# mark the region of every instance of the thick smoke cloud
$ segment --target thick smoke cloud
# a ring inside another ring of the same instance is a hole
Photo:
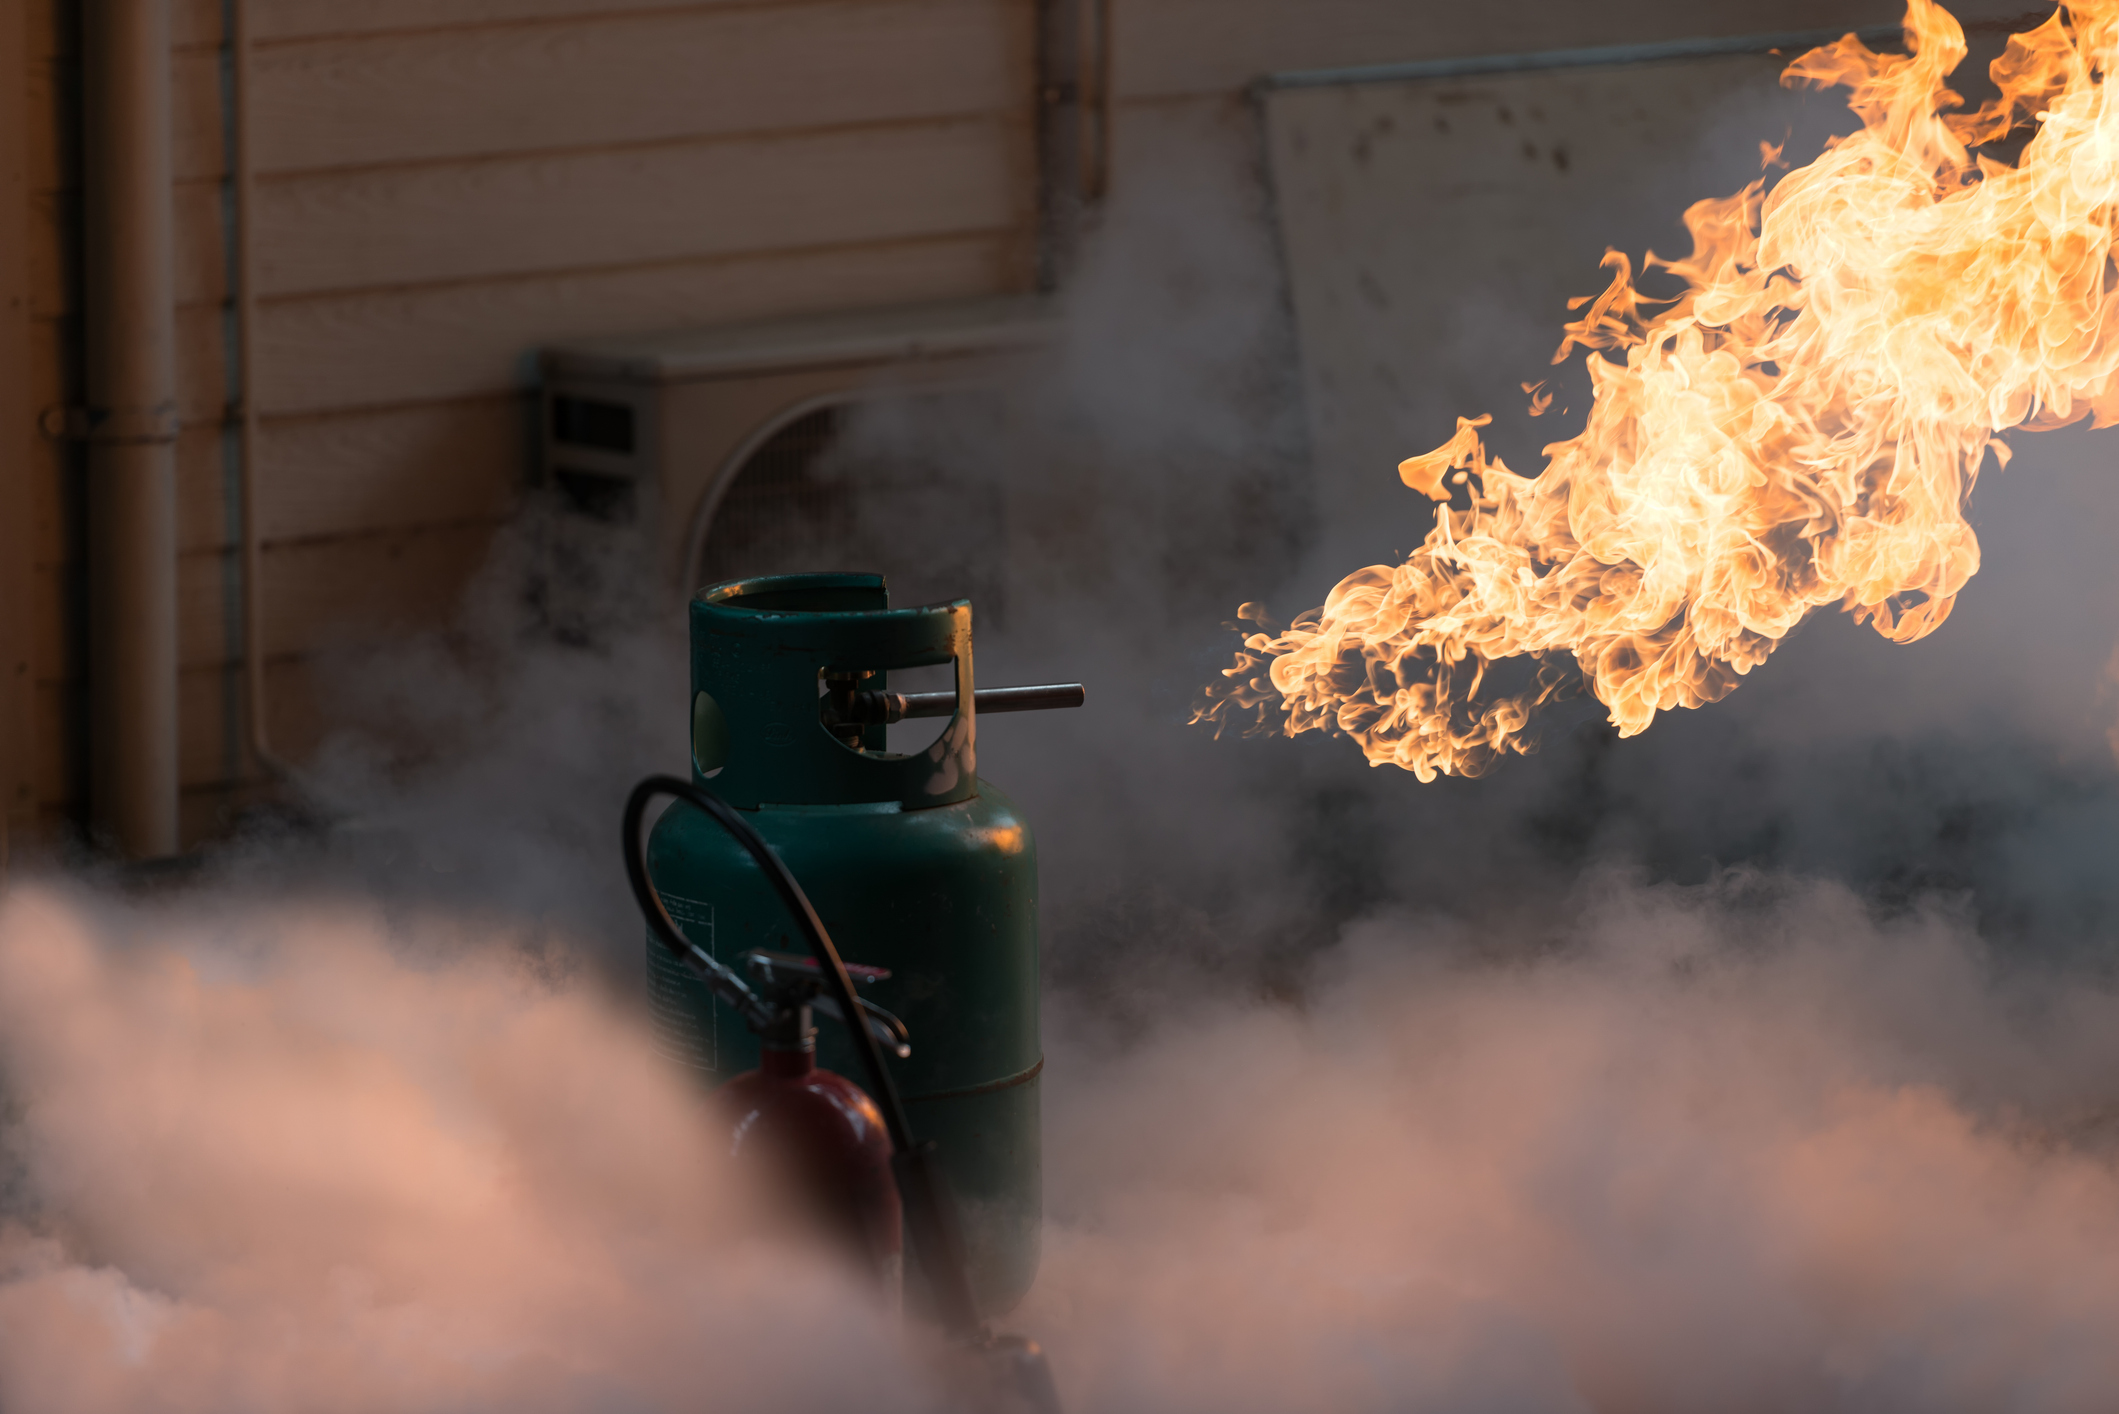
[[[2119,1178],[2109,1151],[2119,996],[2101,987],[2005,981],[1959,911],[1937,904],[1885,919],[1845,889],[1741,872],[1695,888],[1647,887],[1618,875],[1585,880],[1568,921],[1538,960],[1494,967],[1483,936],[1434,919],[1375,920],[1327,954],[1306,1008],[1217,1007],[1123,1055],[1077,1067],[1052,1122],[1064,1136],[1055,1166],[1055,1239],[1029,1313],[1093,1407],[1136,1409],[1876,1410],[2095,1409],[2119,1373],[2106,1333],[2119,1308]]]
[[[442,921],[408,934],[354,908],[209,907],[129,913],[56,893],[21,890],[0,907],[0,1075],[7,1077],[6,1210],[0,1213],[0,1408],[49,1411],[617,1409],[694,1407],[709,1388],[732,1408],[813,1407],[848,1399],[892,1409],[897,1355],[882,1318],[815,1261],[750,1236],[751,1203],[718,1161],[699,1107],[628,1022],[586,986],[554,986],[487,930],[467,938]]]
[[[1694,888],[1593,875],[1535,955],[1496,965],[1492,937],[1436,916],[1374,918],[1318,954],[1302,1006],[1217,1001],[1120,1043],[1102,1015],[1063,1004],[1053,1018],[1046,1270],[1015,1322],[1047,1342],[1075,1410],[1283,1410],[2097,1409],[2119,1374],[2119,1171],[2113,1161],[2119,994],[2074,975],[2027,977],[1997,966],[1960,911],[1942,903],[1886,914],[1843,888],[1739,871]],[[385,926],[349,909],[206,905],[136,914],[49,892],[20,892],[0,915],[0,1065],[9,1077],[7,1220],[0,1232],[0,1402],[35,1410],[805,1408],[935,1409],[949,1403],[875,1312],[822,1265],[751,1235],[746,1197],[718,1167],[697,1105],[583,975],[555,982],[497,937]]]

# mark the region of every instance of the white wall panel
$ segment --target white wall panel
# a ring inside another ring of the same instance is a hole
[[[1581,408],[1532,421],[1521,384],[1550,378],[1569,297],[1599,293],[1610,278],[1598,265],[1606,248],[1680,255],[1690,246],[1679,218],[1692,201],[1736,192],[1760,173],[1760,142],[1799,133],[1790,153],[1853,121],[1836,97],[1783,90],[1773,55],[1748,55],[1672,62],[1278,90],[1265,99],[1274,198],[1294,301],[1328,557],[1346,567],[1403,556],[1426,535],[1430,504],[1398,483],[1396,462],[1446,441],[1458,415],[1494,414],[1494,444],[1519,471],[1539,464],[1538,448],[1579,426]],[[1586,375],[1571,369],[1560,387],[1586,389]]]

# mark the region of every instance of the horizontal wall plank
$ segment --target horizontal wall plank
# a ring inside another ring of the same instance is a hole
[[[951,122],[275,180],[259,185],[258,232],[260,295],[303,294],[682,260],[781,248],[874,241],[987,229],[1029,219],[1035,196],[1017,169],[1014,135],[994,122]]]
[[[262,628],[267,658],[357,646],[419,631],[446,628],[465,584],[485,561],[494,527],[493,523],[435,527],[267,548],[261,558]],[[183,555],[179,561],[180,663],[186,667],[211,666],[240,656],[241,644],[230,638],[222,553]]]
[[[736,134],[977,115],[1015,115],[1028,135],[1033,42],[1027,13],[994,0],[820,0],[809,4],[693,9],[530,28],[337,39],[259,50],[253,65],[254,139],[259,171],[273,173]],[[221,52],[211,48],[179,50],[172,58],[174,172],[179,181],[218,180],[227,172]],[[78,65],[60,58],[30,68],[30,186],[33,191],[67,190],[78,182]]]
[[[681,12],[758,2],[754,0],[362,0],[357,5],[341,0],[256,0],[254,28],[260,40],[284,40],[329,35],[450,29],[596,17],[620,17],[645,12]],[[214,0],[175,0],[181,6],[202,6]]]
[[[243,732],[241,674],[226,663],[188,664],[179,673],[179,752],[181,784],[188,790],[242,779],[247,767],[240,738],[234,762],[229,751],[229,688],[237,695],[236,731]],[[31,791],[48,820],[79,806],[69,766],[81,748],[83,685],[76,679],[38,681],[30,694],[34,738],[40,746],[30,764]],[[278,751],[297,761],[308,757],[331,727],[319,708],[315,663],[307,657],[280,657],[267,662],[266,695],[269,737]]]
[[[361,35],[573,20],[586,16],[624,17],[643,12],[673,12],[759,4],[762,0],[250,0],[252,36],[261,47],[277,42],[343,35]],[[77,0],[29,0],[33,56],[70,57],[78,52]],[[210,47],[223,40],[223,0],[170,0],[173,44],[182,48]]]
[[[69,774],[82,746],[84,685],[75,678],[37,681],[30,695],[33,737],[39,748],[30,761],[29,781],[34,798],[47,818],[78,807],[76,784]],[[233,677],[240,712],[241,677],[220,663],[187,667],[179,674],[179,741],[181,782],[186,788],[229,781],[227,690]],[[276,747],[300,760],[314,747],[324,731],[313,688],[314,668],[306,659],[275,659],[267,665],[267,707],[271,737]]]
[[[273,47],[259,52],[255,73],[257,163],[262,173],[644,143],[694,137],[1015,112],[1029,120],[1032,91],[1031,8],[988,0],[826,0],[815,3],[580,17],[564,24],[403,34]]]
[[[505,517],[512,510],[525,478],[525,407],[521,396],[502,397],[266,422],[259,428],[257,495],[260,533],[265,544]],[[179,442],[180,549],[189,554],[219,550],[235,544],[241,523],[228,511],[236,489],[230,484],[229,439],[216,427],[188,428]]]
[[[526,356],[543,343],[773,316],[1010,292],[1025,288],[1029,271],[1023,232],[1000,230],[860,246],[399,291],[268,302],[259,311],[260,410],[268,417],[493,395],[526,386]],[[202,304],[177,311],[178,409],[187,431],[218,427],[230,402],[224,309]],[[80,397],[73,380],[77,319],[33,320],[35,407],[66,406]]]
[[[260,318],[260,407],[273,415],[492,394],[525,386],[529,352],[547,343],[773,316],[1012,292],[1028,285],[1028,256],[1017,231],[1000,231],[922,241],[670,266],[267,304]]]
[[[260,321],[261,408],[270,415],[485,397],[485,407],[461,421],[447,410],[408,409],[377,420],[351,418],[335,424],[267,421],[261,432],[261,520],[268,540],[327,533],[341,516],[352,530],[492,513],[522,466],[522,427],[509,395],[523,384],[526,353],[554,341],[836,308],[974,296],[1021,287],[1025,263],[1012,232],[973,237],[387,295],[267,304]],[[220,545],[226,534],[219,427],[227,399],[222,311],[198,306],[179,312],[184,535],[190,549]],[[65,557],[64,447],[45,443],[50,462],[39,481],[37,544],[41,561]],[[71,321],[39,320],[38,406],[66,401],[56,382],[77,329]]]
[[[482,564],[495,520],[431,526],[265,546],[261,557],[265,638],[268,655],[298,654],[340,644],[371,641],[377,634],[445,626],[464,582]],[[179,556],[179,626],[182,663],[192,667],[225,662],[231,654],[228,593],[236,583],[227,577],[228,551],[195,549]],[[71,682],[86,673],[66,628],[71,565],[45,565],[34,570],[31,675],[39,682]]]
[[[186,828],[187,841],[224,834],[231,821],[225,818],[225,807],[241,799],[229,800],[227,788],[266,779],[250,760],[248,746],[246,688],[241,671],[226,664],[183,669],[179,684],[179,766],[182,788],[189,794],[206,794],[221,787],[222,800],[199,802],[207,807],[207,817]],[[268,738],[277,754],[297,763],[307,758],[330,727],[322,717],[317,668],[312,659],[278,659],[267,663],[264,683]]]
[[[213,666],[183,670],[179,680],[179,773],[182,787],[190,796],[239,781],[248,762],[230,760],[228,702],[229,675],[225,668]],[[32,786],[48,825],[79,807],[75,780],[69,779],[69,766],[79,748],[83,725],[78,684],[47,683],[39,685],[32,699],[37,738],[42,748],[35,758]],[[303,660],[274,662],[267,669],[267,705],[274,746],[301,760],[315,747],[325,730],[318,713],[312,666]],[[199,819],[186,819],[185,846],[226,831],[219,800],[197,801]],[[240,714],[234,719],[238,733],[243,730]],[[242,690],[239,677],[234,685],[239,701]],[[195,802],[186,799],[188,817]]]
[[[260,527],[267,542],[456,522],[502,519],[513,510],[524,484],[527,464],[527,411],[521,395],[266,423],[260,433]]]
[[[347,36],[378,36],[396,33],[443,33],[455,30],[632,18],[636,16],[787,5],[788,0],[357,0],[248,0],[252,38],[261,50],[279,44]],[[79,52],[78,0],[26,0],[30,59],[73,59]],[[179,50],[216,48],[224,42],[224,0],[170,0],[172,43]],[[1012,0],[988,0],[1004,9]]]

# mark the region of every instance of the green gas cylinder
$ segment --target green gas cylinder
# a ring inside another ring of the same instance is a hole
[[[693,770],[696,778],[743,812],[790,867],[848,960],[890,969],[869,995],[908,1025],[912,1054],[891,1063],[916,1138],[937,1144],[937,1159],[959,1202],[972,1284],[987,1315],[1006,1311],[1025,1293],[1037,1269],[1041,1203],[1036,855],[1030,829],[1010,799],[976,774],[971,606],[967,601],[892,609],[881,575],[806,574],[733,581],[698,591],[690,606]],[[748,853],[702,813],[680,802],[659,819],[648,842],[648,872],[688,939],[738,971],[747,950],[803,951],[795,923]],[[758,1041],[745,1024],[651,938],[646,949],[651,1006],[662,1047],[714,1085],[758,1065]],[[894,755],[885,749],[885,721],[928,712],[887,690],[891,670],[953,663],[955,687],[928,704],[950,721],[924,752]],[[820,1037],[819,1065],[845,1075],[861,1074],[842,1029],[831,1026]],[[1072,704],[1011,702],[1003,689],[994,706]]]

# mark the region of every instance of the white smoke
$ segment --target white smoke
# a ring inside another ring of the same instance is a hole
[[[5,1150],[14,1167],[0,1230],[0,1406],[12,1411],[548,1410],[807,1407],[850,1400],[893,1409],[899,1360],[881,1316],[805,1255],[767,1248],[746,1235],[747,1203],[719,1166],[701,1104],[653,1056],[635,1028],[582,981],[562,985],[533,974],[499,938],[450,938],[440,922],[407,936],[346,905],[125,913],[52,892],[20,890],[0,910],[0,1081],[8,1098]]]
[[[1359,926],[1327,958],[1308,1006],[1216,1008],[1121,1054],[1072,1052],[1055,1070],[1050,1176],[1054,1224],[1042,1281],[1022,1319],[1050,1343],[1084,1410],[2086,1410],[2104,1407],[2119,1376],[2119,1172],[2099,1143],[2119,1095],[2119,995],[2100,985],[1998,976],[1962,918],[1938,903],[1885,920],[1840,887],[1734,874],[1702,889],[1649,888],[1615,877],[1588,885],[1542,959],[1501,964],[1479,955],[1488,941],[1441,923],[1398,920]]]
[[[2079,1411],[2104,1408],[2119,1368],[2108,1334],[2119,1314],[2119,993],[2090,976],[2001,967],[1947,901],[1884,915],[1840,886],[1736,872],[1689,890],[1605,874],[1586,882],[1534,952],[1436,917],[1377,917],[1319,956],[1300,1000],[1209,1003],[1123,1043],[1094,1014],[1062,1006],[1047,1072],[1048,1225],[1043,1276],[1012,1322],[1048,1345],[1074,1411],[1780,1409]],[[715,1162],[710,1119],[585,974],[552,978],[488,925],[387,924],[346,906],[194,904],[139,914],[59,892],[18,891],[0,915],[0,1068],[7,1080],[8,1217],[0,1243],[0,1407],[46,1411],[283,1409],[454,1410],[938,1408],[915,1349],[826,1268],[747,1234],[749,1204]]]

